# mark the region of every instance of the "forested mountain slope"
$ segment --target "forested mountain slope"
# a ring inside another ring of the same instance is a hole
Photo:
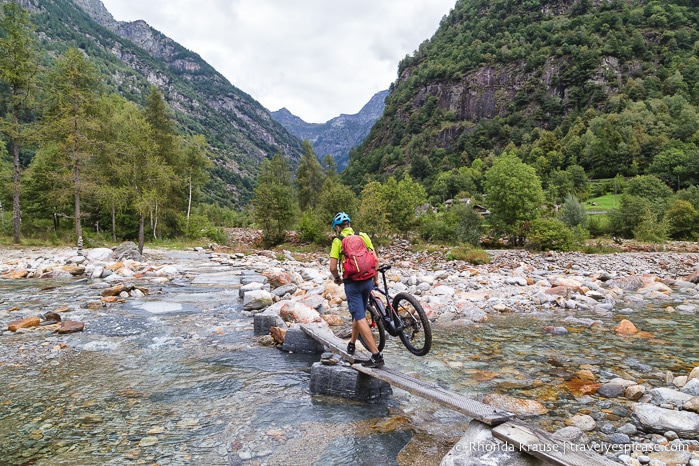
[[[652,172],[676,189],[699,183],[699,115],[699,7],[695,1],[583,0],[459,0],[431,39],[399,64],[399,78],[392,85],[383,115],[362,145],[351,152],[349,168],[343,173],[344,180],[358,187],[368,180],[408,174],[422,183],[431,195],[442,199],[479,189],[478,176],[502,150],[515,151],[522,160],[535,167],[545,186],[572,167],[583,168],[589,178],[628,176]]]
[[[99,0],[28,0],[23,0],[23,6],[33,12],[32,19],[36,26],[44,50],[54,55],[72,46],[78,46],[97,65],[109,88],[141,105],[151,85],[157,86],[163,94],[183,132],[205,135],[212,150],[211,154],[214,164],[211,180],[205,191],[209,200],[228,207],[240,206],[250,200],[257,169],[261,161],[278,153],[284,154],[294,164],[299,160],[301,151],[299,139],[290,134],[272,118],[267,110],[250,96],[236,87],[197,55],[152,28],[143,21],[127,22],[116,22]]]

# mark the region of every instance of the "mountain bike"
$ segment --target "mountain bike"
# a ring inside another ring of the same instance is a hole
[[[406,348],[413,354],[419,356],[424,356],[430,351],[432,342],[432,335],[430,323],[422,307],[415,297],[406,292],[399,292],[392,298],[389,293],[385,273],[392,267],[388,265],[382,265],[377,269],[381,276],[384,288],[375,285],[370,295],[367,311],[367,319],[379,351],[383,351],[386,341],[386,335],[398,336]],[[359,339],[366,348],[364,342],[360,334]]]

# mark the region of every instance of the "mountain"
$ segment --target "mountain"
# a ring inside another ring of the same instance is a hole
[[[324,123],[307,123],[284,108],[271,113],[272,117],[292,134],[303,140],[308,140],[312,145],[317,156],[321,159],[328,154],[333,156],[340,171],[348,165],[350,149],[358,145],[365,139],[374,123],[382,116],[385,105],[384,101],[388,94],[387,90],[375,94],[370,100],[357,114],[351,115],[342,114]]]
[[[682,172],[671,185],[675,190],[699,181],[699,84],[699,7],[694,0],[657,1],[653,0],[458,0],[450,13],[443,18],[435,34],[399,64],[397,80],[391,84],[384,112],[362,144],[351,151],[349,164],[341,176],[345,182],[356,187],[365,180],[409,174],[424,185],[430,195],[444,200],[459,193],[479,191],[483,170],[503,151],[513,152],[535,168],[546,189],[553,187],[580,167],[589,178],[655,174],[671,184],[671,166],[681,165]],[[674,155],[678,158],[670,165],[663,163]]]
[[[292,166],[299,161],[301,153],[301,140],[293,136],[271,117],[269,111],[247,94],[234,86],[197,54],[188,50],[142,21],[124,22],[116,21],[99,0],[22,0],[23,6],[31,12],[43,48],[52,56],[74,45],[84,51],[103,75],[106,86],[115,92],[141,105],[153,84],[159,88],[172,111],[179,128],[185,133],[203,134],[209,143],[214,167],[210,182],[205,190],[208,201],[230,207],[238,207],[245,204],[251,197],[257,170],[262,160],[280,152],[290,159]]]

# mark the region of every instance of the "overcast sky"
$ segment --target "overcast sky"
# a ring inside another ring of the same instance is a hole
[[[238,88],[247,93],[272,112],[284,107],[308,123],[322,123],[341,114],[356,114],[376,92],[387,89],[396,78],[399,60],[412,53],[436,32],[440,21],[454,7],[456,0],[134,0],[101,0],[116,21],[144,20],[151,26],[190,50],[198,54]]]

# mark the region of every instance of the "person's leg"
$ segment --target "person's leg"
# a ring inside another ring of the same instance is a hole
[[[353,321],[353,334],[355,326],[357,328],[357,332],[361,334],[363,341],[366,342],[367,349],[373,354],[375,354],[379,352],[378,348],[375,343],[373,335],[366,318],[357,321]]]
[[[358,282],[349,282],[345,283],[345,292],[347,297],[348,307],[353,319],[350,343],[353,347],[360,333],[362,338],[366,343],[367,349],[373,354],[378,352],[371,330],[366,319],[366,309],[370,293],[373,287],[373,280],[369,280]]]

